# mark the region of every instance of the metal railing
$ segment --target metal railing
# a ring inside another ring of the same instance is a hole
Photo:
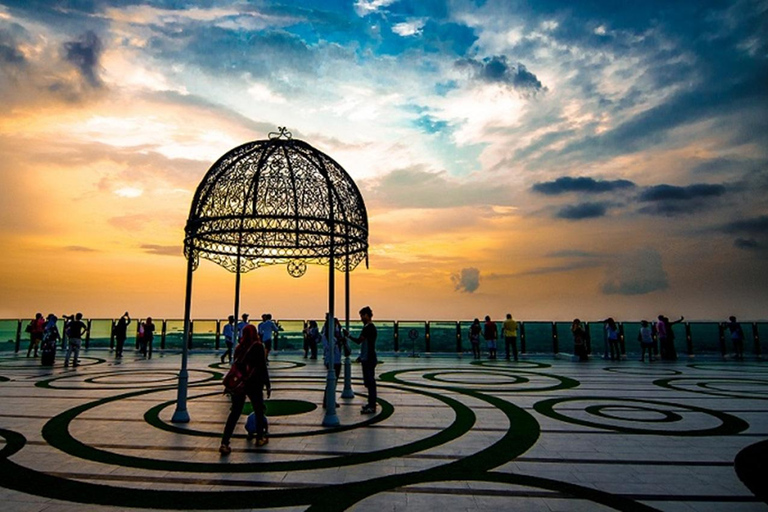
[[[471,352],[468,334],[471,321],[418,321],[376,320],[378,333],[377,348],[380,352],[452,354]],[[701,354],[720,354],[724,356],[733,349],[726,323],[714,322],[686,322],[673,325],[677,352],[691,356]],[[517,349],[524,354],[547,354],[572,353],[571,322],[525,321],[518,323]],[[227,321],[220,319],[197,319],[192,321],[188,345],[191,350],[219,350],[223,344],[222,330]],[[182,348],[183,319],[155,319],[156,331],[154,350],[178,350]],[[116,319],[87,319],[89,330],[84,340],[84,348],[99,348],[113,350],[115,345],[114,330]],[[759,357],[768,352],[768,321],[740,323],[744,332],[744,354]],[[24,330],[30,319],[0,319],[0,351],[20,351],[22,343],[26,343],[29,337]],[[274,349],[288,351],[302,350],[304,346],[303,330],[309,320],[289,320],[279,321],[283,330],[274,338]],[[587,351],[594,356],[608,354],[608,345],[603,322],[583,322],[587,335]],[[622,354],[639,352],[638,337],[640,322],[617,322],[621,334],[620,349]],[[138,345],[137,333],[140,321],[134,320],[129,327],[129,336],[125,346]],[[501,334],[501,322],[496,322],[499,329],[498,352],[504,352],[504,340]],[[350,322],[350,330],[356,332],[362,328],[361,321]],[[59,329],[63,334],[63,322],[59,321]]]

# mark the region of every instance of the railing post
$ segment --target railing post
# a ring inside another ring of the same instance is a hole
[[[193,346],[194,321],[190,319],[189,328],[189,332],[188,339],[184,341],[186,341],[188,350],[192,350]]]
[[[431,353],[431,346],[430,325],[430,321],[426,321],[425,324],[425,352],[429,353],[430,351]]]
[[[140,347],[138,336],[139,331],[141,324],[141,319],[137,319],[136,326],[135,344],[135,348],[137,351]]]
[[[164,350],[166,346],[167,320],[166,319],[163,319],[161,325],[161,350]]]
[[[90,331],[92,323],[92,319],[88,319],[87,322],[87,328],[85,340],[85,349],[87,350],[89,349],[90,335]]]
[[[518,335],[520,342],[520,354],[527,354],[526,340],[525,327],[525,322],[518,322]]]
[[[17,323],[17,326],[15,340],[15,351],[17,354],[20,350],[21,337],[22,327],[22,321],[20,318]]]
[[[394,339],[394,350],[395,352],[399,352],[399,323],[398,321],[394,321],[393,337]]]
[[[219,351],[220,347],[220,324],[221,320],[216,320],[215,335],[215,350]]]
[[[624,327],[623,322],[619,322],[621,323],[618,323],[619,334],[620,354],[622,356],[626,356],[626,344],[624,332]]]
[[[463,353],[462,347],[462,343],[461,322],[457,320],[456,325],[456,352],[460,354]]]
[[[110,330],[110,336],[109,349],[111,352],[114,348],[115,339],[114,338],[116,322],[114,319],[111,319],[110,324],[111,325]]]
[[[559,352],[559,343],[556,322],[552,322],[552,340],[553,352],[555,356],[560,353]]]
[[[273,333],[273,349],[276,353],[277,352],[279,348],[279,332],[274,332],[276,333]],[[335,331],[335,323],[334,324],[334,333]],[[335,322],[335,318],[334,321]]]
[[[591,355],[592,354],[591,345],[591,336],[589,322],[585,322],[584,324],[585,332],[585,337],[587,354]]]
[[[725,358],[727,354],[727,349],[725,341],[725,328],[724,323],[721,322],[717,324],[718,328],[719,343],[722,357]]]
[[[694,355],[692,335],[691,327],[689,322],[685,322],[686,344],[689,357],[693,357]]]
[[[753,338],[754,346],[754,352],[757,358],[761,358],[761,350],[759,334],[758,325],[756,321],[752,325]]]

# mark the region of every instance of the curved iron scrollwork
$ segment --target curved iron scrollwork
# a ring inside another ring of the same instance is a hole
[[[293,138],[288,130],[282,127],[276,132],[272,132],[269,139],[247,143],[233,149],[221,157],[209,170],[197,188],[185,229],[184,251],[187,258],[206,258],[233,272],[246,272],[268,264],[292,264],[295,268],[288,273],[303,275],[297,262],[316,264],[328,264],[333,253],[335,267],[340,270],[352,270],[363,260],[367,262],[368,240],[368,224],[366,208],[359,190],[345,170],[333,159],[304,142]]]

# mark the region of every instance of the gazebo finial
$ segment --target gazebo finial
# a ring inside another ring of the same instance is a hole
[[[288,140],[292,139],[292,133],[285,127],[278,127],[279,132],[269,132],[268,136],[270,140],[271,139],[277,139],[284,138]]]

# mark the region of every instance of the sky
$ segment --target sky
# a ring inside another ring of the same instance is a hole
[[[480,1],[421,0],[185,1],[0,1],[0,319],[79,311],[92,318],[118,317],[127,309],[135,316],[178,318],[183,314],[185,273],[183,230],[195,188],[212,164],[228,150],[282,127],[336,160],[359,185],[369,214],[370,267],[359,266],[351,275],[351,308],[371,305],[375,318],[449,320],[509,314],[524,320],[603,319],[636,320],[664,314],[693,320],[768,319],[768,1]],[[328,268],[312,265],[302,279],[293,279],[281,265],[251,271],[243,277],[241,311],[295,319],[317,317],[327,310]],[[233,311],[234,275],[203,259],[193,279],[192,318],[221,318]]]

